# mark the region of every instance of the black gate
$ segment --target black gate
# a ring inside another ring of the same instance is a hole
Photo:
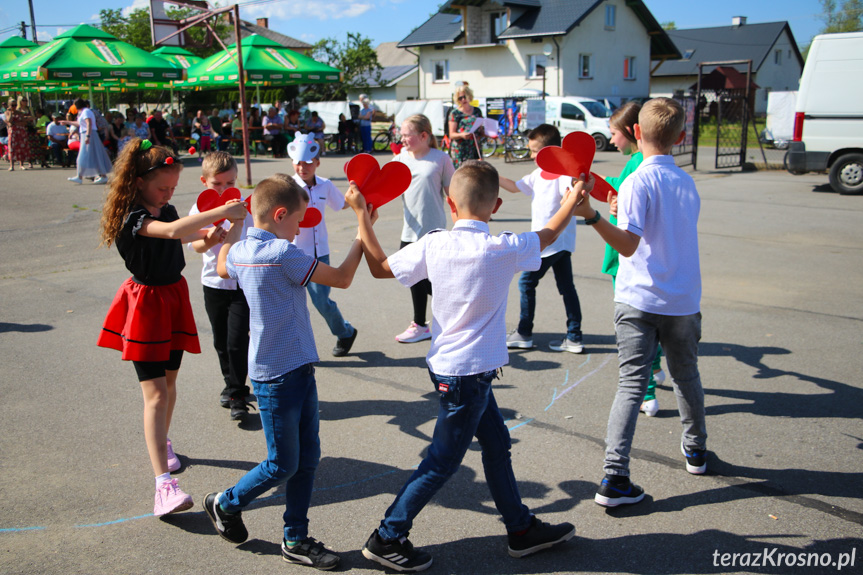
[[[752,60],[740,60],[724,62],[699,62],[699,74],[695,99],[697,103],[695,113],[693,167],[696,167],[698,141],[708,144],[707,137],[715,140],[715,156],[715,169],[742,167],[746,161],[747,133],[752,111],[752,95],[751,90]],[[737,73],[734,65],[746,65],[745,83],[743,87],[729,88],[715,85],[705,86],[704,67],[713,67],[715,72],[721,67],[731,68],[732,72]]]

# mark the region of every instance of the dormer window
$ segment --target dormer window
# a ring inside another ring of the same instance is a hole
[[[695,51],[694,49],[689,49],[685,51],[685,52],[682,59],[686,61],[690,60],[693,55]]]
[[[499,41],[498,36],[508,27],[507,16],[507,12],[499,12],[490,14],[491,22],[491,43],[498,43]]]

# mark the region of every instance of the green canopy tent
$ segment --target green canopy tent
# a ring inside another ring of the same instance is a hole
[[[202,59],[186,49],[176,46],[163,46],[150,53],[166,60],[179,69],[186,70],[192,66],[202,61]],[[171,100],[171,108],[173,108],[174,94],[174,87],[172,83],[170,96]]]
[[[37,44],[19,36],[12,36],[0,43],[0,65],[10,62],[18,58],[39,47]]]
[[[165,60],[119,40],[110,34],[91,26],[82,24],[56,37],[50,42],[0,67],[0,83],[28,91],[51,91],[78,89],[86,85],[88,90],[93,86],[101,86],[110,91],[115,85],[123,85],[120,89],[137,89],[170,87],[172,81],[183,79],[184,72]]]

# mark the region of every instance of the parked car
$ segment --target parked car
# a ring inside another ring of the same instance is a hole
[[[841,194],[863,194],[863,99],[861,95],[863,88],[863,32],[819,35],[813,39],[801,78],[796,104],[793,138],[786,156],[786,169],[793,174],[799,174],[829,170],[829,181],[832,188]]]
[[[562,136],[566,136],[569,132],[580,131],[589,133],[594,139],[597,151],[609,150],[609,142],[611,135],[609,124],[609,118],[612,113],[609,109],[597,100],[581,97],[551,97],[546,99],[546,122],[555,126],[560,130]]]

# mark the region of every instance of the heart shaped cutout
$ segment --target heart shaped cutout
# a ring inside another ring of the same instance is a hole
[[[592,197],[603,202],[607,202],[608,192],[616,194],[616,190],[601,177],[590,171],[596,150],[596,145],[592,136],[585,132],[572,132],[565,137],[561,147],[553,146],[548,146],[539,151],[536,158],[537,165],[542,169],[541,178],[549,180],[556,179],[562,175],[576,178],[583,174],[591,173],[595,179],[595,183],[591,193]]]
[[[356,182],[367,203],[379,208],[402,194],[410,185],[412,177],[409,168],[401,162],[388,162],[382,169],[375,158],[369,154],[358,154],[345,164],[344,169],[348,180]]]
[[[299,225],[300,228],[311,228],[317,225],[322,222],[323,217],[320,211],[317,208],[311,207],[307,208],[303,218],[300,222]]]
[[[234,199],[239,200],[243,198],[238,188],[227,188],[221,195],[215,189],[206,189],[199,195],[196,201],[196,206],[201,213],[214,209],[226,204],[230,200]],[[225,219],[223,218],[213,223],[217,226],[221,224]]]

